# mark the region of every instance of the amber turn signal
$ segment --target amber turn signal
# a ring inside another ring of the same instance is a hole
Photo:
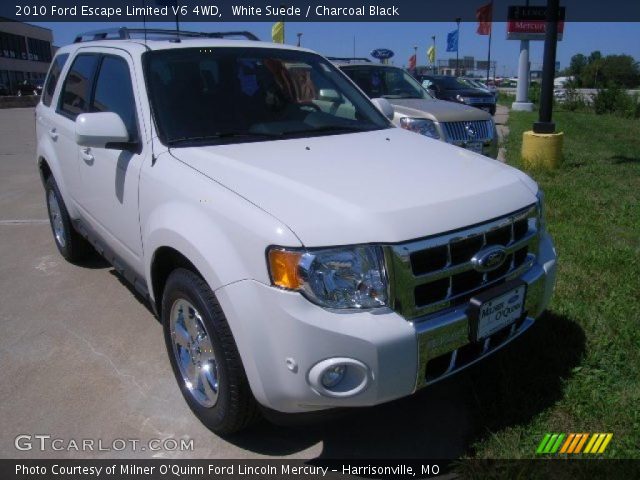
[[[302,286],[302,281],[298,273],[298,266],[302,253],[274,249],[269,251],[268,255],[271,278],[274,285],[289,289],[297,289]]]

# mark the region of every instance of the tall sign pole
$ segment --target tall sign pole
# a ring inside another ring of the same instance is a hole
[[[520,52],[518,66],[518,80],[516,96],[516,100],[512,105],[512,109],[518,111],[533,111],[533,103],[530,102],[528,98],[530,71],[529,52],[530,44],[528,39],[522,39],[520,42]],[[529,7],[529,0],[526,0],[525,7]]]

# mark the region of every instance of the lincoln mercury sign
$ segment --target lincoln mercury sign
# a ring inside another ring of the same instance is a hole
[[[544,40],[546,27],[546,6],[509,6],[508,11],[507,34],[507,39],[512,40]],[[560,6],[558,21],[558,40],[562,40],[564,28],[565,12],[565,8]]]

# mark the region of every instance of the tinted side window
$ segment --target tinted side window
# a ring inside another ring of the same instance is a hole
[[[56,88],[61,71],[69,55],[67,54],[62,54],[56,57],[49,71],[45,84],[42,95],[42,101],[45,106],[50,106],[55,89]]]
[[[59,106],[59,110],[74,119],[80,114],[88,112],[90,101],[90,94],[98,59],[98,55],[94,54],[81,54],[76,57],[68,73],[63,87]]]
[[[93,103],[91,109],[92,112],[112,112],[116,113],[120,116],[128,130],[130,142],[137,140],[136,110],[129,67],[126,61],[122,58],[110,56],[105,56],[102,61],[97,78]]]

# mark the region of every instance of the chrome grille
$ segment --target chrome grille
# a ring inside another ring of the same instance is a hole
[[[385,251],[389,268],[391,306],[408,320],[424,317],[444,309],[465,303],[474,295],[490,287],[519,276],[533,266],[538,244],[538,218],[536,205],[507,216],[473,227],[415,241],[387,247]],[[473,268],[471,258],[482,249],[492,245],[504,246],[508,257],[500,267],[488,272],[482,273]]]
[[[494,134],[493,123],[491,120],[482,120],[478,121],[469,121],[443,122],[442,124],[448,142],[486,141],[492,139]],[[473,137],[470,133],[470,130],[474,132]]]

